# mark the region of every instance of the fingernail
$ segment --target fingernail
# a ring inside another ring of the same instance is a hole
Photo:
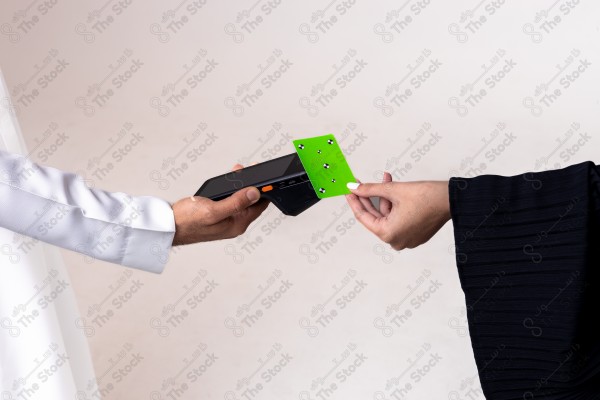
[[[360,183],[352,182],[348,182],[346,186],[348,187],[346,188],[353,190],[358,188],[359,184]]]
[[[246,193],[247,198],[253,203],[256,202],[260,198],[260,194],[256,188],[249,189]]]

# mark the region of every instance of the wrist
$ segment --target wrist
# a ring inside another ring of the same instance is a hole
[[[179,204],[176,203],[172,205],[174,219],[175,231],[173,239],[172,246],[179,246],[185,244],[185,231],[183,217]]]
[[[444,224],[451,219],[450,205],[449,200],[449,196],[448,181],[433,181],[435,194],[434,197],[435,198],[436,210],[440,219]]]

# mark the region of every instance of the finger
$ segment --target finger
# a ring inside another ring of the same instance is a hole
[[[236,214],[232,217],[234,220],[234,229],[243,232],[254,221],[266,210],[270,203],[267,199],[261,199],[260,201],[244,210],[243,212]]]
[[[362,224],[369,230],[374,233],[376,233],[377,222],[378,220],[376,216],[369,213],[359,199],[359,197],[353,194],[349,194],[345,196],[349,205],[353,212],[357,220]]]
[[[214,202],[210,205],[211,209],[208,223],[215,223],[244,210],[257,202],[260,198],[260,193],[256,187],[249,187],[240,190],[228,197],[222,200]]]
[[[367,211],[376,217],[383,217],[383,216],[375,207],[372,202],[370,198],[366,197],[359,197],[359,200]],[[357,178],[357,183],[362,183],[358,180]]]
[[[384,217],[382,216],[384,215],[378,211],[375,207],[372,202],[370,198],[363,197],[359,197],[357,196],[359,200],[363,205],[367,212],[378,218]]]
[[[232,171],[236,171],[244,168],[242,164],[237,163],[232,167]]]
[[[351,191],[354,194],[360,197],[380,197],[392,200],[390,197],[391,196],[390,187],[393,183],[385,182],[387,183],[358,183],[350,182],[346,185]]]
[[[380,213],[386,216],[390,213],[392,208],[392,204],[391,201],[386,198],[382,197],[380,197],[379,205],[379,209]],[[392,177],[390,173],[388,172],[384,172],[382,183],[391,182],[392,182]]]
[[[263,198],[256,203],[252,205],[242,212],[238,214],[234,215],[234,217],[248,220],[251,222],[260,216],[266,209],[269,206],[270,202],[269,200]]]
[[[380,218],[384,218],[379,216],[379,213],[373,213],[367,209],[364,204],[361,200],[361,198],[355,195],[351,194],[347,194],[346,196],[346,200],[348,200],[348,204],[351,205],[351,202],[353,198],[349,196],[355,196],[356,200],[360,203],[361,211],[362,212],[370,214],[376,219]]]

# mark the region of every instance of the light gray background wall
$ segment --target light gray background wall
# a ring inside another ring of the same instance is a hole
[[[333,133],[341,140],[355,174],[363,181],[380,180],[383,169],[391,171],[397,180],[442,179],[488,173],[507,175],[566,166],[589,159],[598,161],[599,3],[592,1],[341,1],[129,1],[3,0],[0,6],[0,60],[33,160],[84,175],[91,185],[115,191],[159,196],[171,201],[193,194],[205,179],[224,172],[237,160],[247,163],[293,152],[290,139]],[[463,297],[456,272],[451,222],[425,247],[396,253],[358,225],[341,197],[323,201],[297,218],[285,217],[272,206],[241,238],[174,249],[164,274],[153,275],[89,259],[64,251],[84,319],[99,383],[107,399],[377,399],[415,398],[482,399],[468,336]],[[260,91],[254,102],[245,97]],[[336,314],[325,324],[324,314]],[[120,159],[112,154],[124,148]],[[128,366],[136,356],[141,362]]]

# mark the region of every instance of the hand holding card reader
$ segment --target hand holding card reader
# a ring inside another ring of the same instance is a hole
[[[229,196],[242,188],[252,186],[257,187],[261,193],[261,197],[268,199],[285,215],[296,216],[316,203],[320,200],[314,190],[298,155],[294,153],[224,174],[207,180],[194,195],[209,198],[213,200],[220,200]]]
[[[220,200],[229,196],[244,187],[255,186],[260,190],[261,196],[269,200],[286,215],[296,216],[324,198],[337,196],[350,193],[345,183],[356,181],[345,159],[343,152],[334,136],[330,134],[322,136],[293,140],[296,153],[281,157],[212,178],[205,182],[195,195],[209,198],[213,200]]]

